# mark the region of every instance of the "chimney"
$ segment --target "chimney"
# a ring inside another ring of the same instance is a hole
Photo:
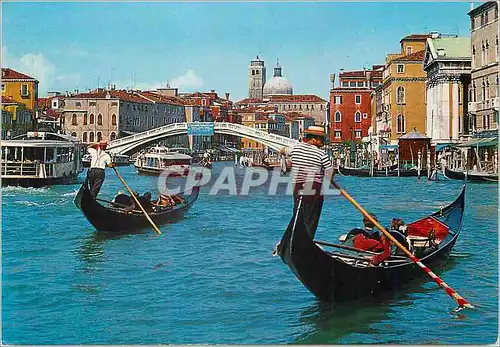
[[[334,87],[335,82],[335,74],[330,74],[330,80],[332,84],[332,90],[335,86]]]
[[[226,100],[228,100],[229,102],[230,93],[225,92],[227,93],[225,93]]]

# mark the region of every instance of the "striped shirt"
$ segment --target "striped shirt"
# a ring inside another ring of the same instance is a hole
[[[302,183],[314,181],[322,184],[325,171],[333,168],[332,164],[329,157],[325,152],[313,145],[301,141],[290,150],[290,154],[292,162],[292,169],[291,173],[295,183]]]

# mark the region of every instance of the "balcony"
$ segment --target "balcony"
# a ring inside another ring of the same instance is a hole
[[[480,108],[481,110],[481,102],[469,102],[468,105],[468,111],[471,112],[477,112]]]
[[[499,108],[499,97],[495,97],[492,101],[492,108],[496,110],[500,109]]]

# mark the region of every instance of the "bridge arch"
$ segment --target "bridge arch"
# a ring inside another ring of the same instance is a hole
[[[188,125],[192,123],[175,123],[142,132],[108,142],[108,151],[115,154],[131,154],[150,144],[157,142],[168,137],[179,135],[187,134]],[[266,132],[238,124],[221,122],[205,123],[206,124],[213,124],[214,128],[214,133],[230,135],[242,137],[259,142],[272,149],[278,150],[285,146],[292,146],[299,141],[275,134],[270,134]],[[200,122],[191,124],[205,124]]]

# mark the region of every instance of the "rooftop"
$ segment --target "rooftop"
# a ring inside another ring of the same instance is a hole
[[[34,78],[14,70],[9,68],[2,68],[2,79],[6,80],[13,79],[26,79],[36,81],[36,79]]]

